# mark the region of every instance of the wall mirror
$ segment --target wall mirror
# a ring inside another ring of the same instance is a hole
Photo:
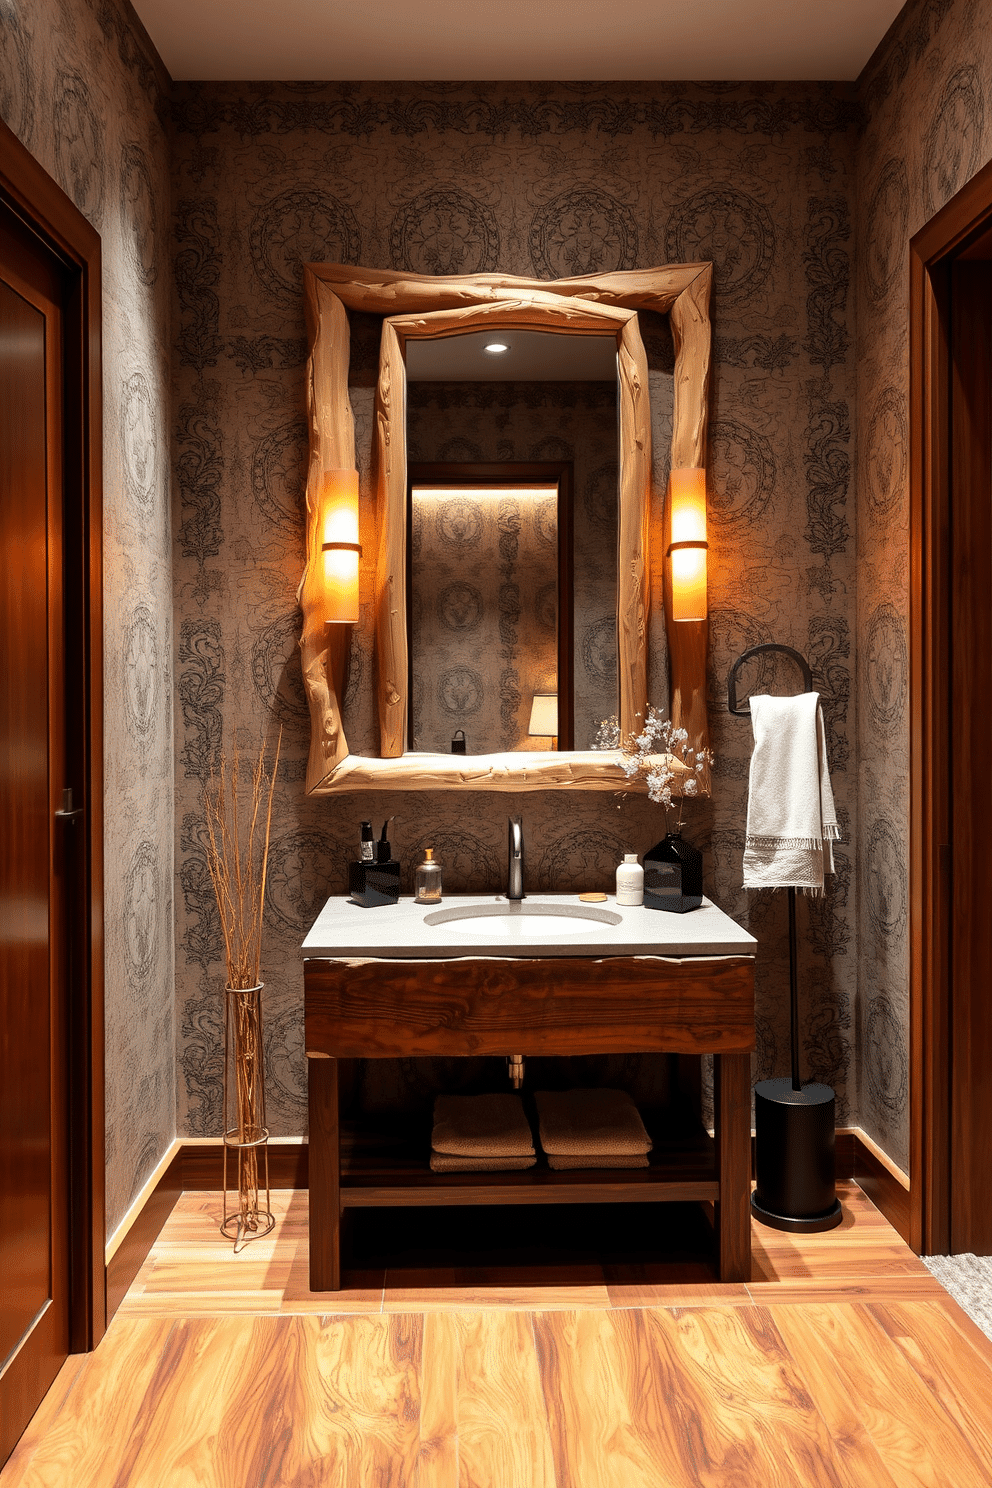
[[[487,748],[455,755],[418,726],[417,687],[426,679],[420,658],[417,608],[430,586],[426,567],[419,588],[413,570],[417,540],[410,476],[424,442],[410,418],[409,384],[431,343],[452,345],[467,357],[474,341],[534,337],[580,349],[597,341],[615,367],[618,444],[617,534],[615,552],[616,706],[623,728],[631,730],[646,708],[649,569],[647,518],[651,473],[651,431],[646,358],[638,324],[638,308],[669,313],[675,351],[672,468],[705,465],[711,265],[688,264],[549,282],[494,275],[437,278],[327,264],[304,266],[310,352],[308,390],[310,453],[307,493],[307,565],[301,585],[303,671],[312,725],[306,789],[311,792],[374,788],[546,789],[566,785],[611,790],[627,785],[614,754],[593,751],[572,727],[577,749],[553,748],[553,735],[520,734],[522,713],[532,716],[539,693],[537,675],[524,677],[519,659],[479,654],[481,676],[491,678],[503,659],[519,699],[501,699],[505,725],[477,741]],[[354,421],[348,394],[349,310],[383,315],[375,411],[373,466],[377,516],[375,575],[376,646],[375,669],[380,746],[378,759],[349,753],[341,710],[349,638],[347,625],[325,623],[323,548],[357,548],[357,542],[326,543],[323,506],[327,472],[356,468]],[[706,742],[705,695],[706,622],[672,624],[665,586],[671,692],[669,712],[698,742]],[[453,707],[473,705],[471,677],[448,681]],[[447,523],[454,540],[482,519],[465,505]],[[524,518],[502,498],[506,549]],[[471,614],[471,595],[449,594],[456,620]],[[499,565],[499,496],[493,527]],[[545,547],[551,537],[545,498]],[[510,574],[506,583],[521,588],[521,576]],[[563,660],[556,649],[555,681]],[[540,748],[519,747],[533,738]],[[512,615],[513,595],[503,596]]]

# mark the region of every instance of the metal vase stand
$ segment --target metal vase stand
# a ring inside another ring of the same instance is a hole
[[[225,987],[224,1069],[223,1202],[222,1234],[234,1241],[235,1253],[249,1241],[269,1234],[275,1223],[271,1208],[267,1146],[269,1133],[266,1125],[261,1007],[262,984],[249,988]],[[228,1183],[228,1153],[236,1154],[237,1185],[232,1191]],[[261,1155],[263,1172],[260,1182],[259,1160]],[[266,1195],[264,1209],[261,1204],[262,1189]]]
[[[800,1078],[797,961],[796,889],[788,887],[791,1076],[762,1081],[755,1085],[755,1152],[756,1186],[751,1198],[752,1216],[771,1227],[798,1234],[830,1230],[842,1221],[842,1209],[835,1192],[835,1097],[831,1087],[813,1082],[803,1085]],[[787,655],[802,671],[805,692],[813,691],[811,670],[802,655],[786,645],[767,643],[748,649],[732,666],[728,681],[728,710],[733,715],[747,717],[750,710],[737,704],[736,684],[739,668],[758,654],[772,652]]]

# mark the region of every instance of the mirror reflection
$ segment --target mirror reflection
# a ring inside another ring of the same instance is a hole
[[[409,749],[447,752],[464,741],[467,754],[591,747],[600,721],[618,710],[616,633],[619,439],[617,421],[616,338],[514,331],[495,338],[492,332],[407,341],[407,450],[410,476],[407,532],[410,688]]]
[[[410,475],[409,557],[410,748],[421,750],[477,753],[572,747],[571,544],[571,463],[520,466],[506,465],[412,466]],[[437,471],[451,482],[430,478]]]

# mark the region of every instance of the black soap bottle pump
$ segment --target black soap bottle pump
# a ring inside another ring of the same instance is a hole
[[[379,842],[373,842],[370,823],[362,823],[362,861],[351,863],[349,869],[349,890],[352,900],[365,907],[395,904],[399,901],[400,876],[400,862],[392,858],[390,843],[386,835],[390,821],[396,818],[390,817],[384,822]],[[375,850],[375,862],[365,858],[366,848]],[[365,827],[370,828],[366,838]]]
[[[391,845],[386,836],[390,821],[396,818],[390,817],[383,822],[380,838],[377,844],[376,861],[379,866],[395,866],[398,872],[399,866],[398,861],[393,860],[391,852]]]

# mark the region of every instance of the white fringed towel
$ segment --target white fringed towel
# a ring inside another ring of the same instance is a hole
[[[746,842],[743,867],[743,886],[747,889],[793,887],[815,896],[823,895],[825,873],[833,873],[832,842],[840,839],[829,775],[824,728],[818,693],[813,692],[787,697],[760,695],[750,697],[754,745],[750,769]]]

